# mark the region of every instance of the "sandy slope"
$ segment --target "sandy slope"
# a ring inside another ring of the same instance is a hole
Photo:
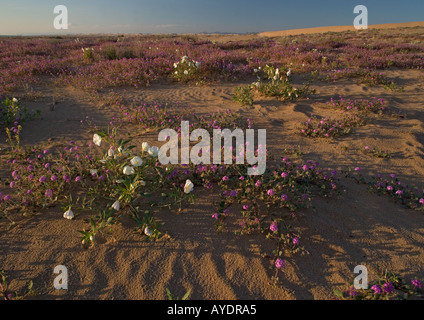
[[[331,32],[356,31],[353,25],[349,26],[334,26],[320,27],[300,29],[296,29],[279,31],[275,31],[263,32],[259,34],[259,36],[266,37],[275,37],[295,35],[306,34],[322,33]],[[369,25],[369,29],[384,29],[401,28],[421,26],[424,26],[424,21],[420,21],[418,22],[399,23],[393,24],[387,24]]]

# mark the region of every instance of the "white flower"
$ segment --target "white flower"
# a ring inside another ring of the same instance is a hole
[[[92,175],[96,175],[98,172],[98,170],[96,169],[90,169],[90,174]]]
[[[185,75],[188,75],[189,72],[186,70],[184,72]]]
[[[65,219],[72,220],[74,218],[74,214],[71,210],[70,208],[69,210],[65,212],[63,216]]]
[[[178,63],[174,63],[173,65],[175,69],[176,68],[178,67]]]
[[[93,140],[94,144],[95,144],[100,147],[101,145],[102,139],[96,132],[93,136]]]
[[[290,68],[287,73],[287,77],[289,77],[292,73],[292,72],[291,68]]]
[[[254,69],[254,73],[258,73],[258,69]]]
[[[276,76],[274,76],[273,79],[275,81],[279,78]]]
[[[17,98],[13,98],[12,100],[15,104],[16,102],[17,104],[18,100]]]
[[[185,185],[184,187],[184,191],[187,195],[188,194],[193,191],[194,187],[194,184],[189,180],[187,180]]]
[[[111,147],[108,151],[108,156],[111,157],[115,155],[115,152],[113,148]]]
[[[144,152],[148,152],[149,148],[150,150],[150,146],[147,142],[143,142],[142,145],[142,151]]]
[[[144,231],[145,235],[150,236],[148,237],[152,236],[153,233],[152,232],[148,227],[145,227]]]
[[[143,164],[143,160],[139,157],[137,156],[135,157],[130,161],[132,166],[137,167],[141,166]]]
[[[200,62],[196,61],[195,64],[197,68],[199,68],[201,64]]]
[[[115,201],[112,205],[111,207],[115,210],[118,211],[120,210],[120,203],[119,201]]]
[[[174,75],[175,73],[177,76],[178,72],[179,71],[175,71]]]
[[[278,76],[280,73],[280,71],[278,67],[275,72],[275,76],[276,74]]]
[[[181,60],[181,62],[186,62],[189,58],[187,56],[183,56]]]
[[[129,167],[128,165],[123,168],[123,173],[126,175],[133,175],[135,172],[134,168],[130,166]]]
[[[148,151],[149,155],[153,157],[157,157],[159,153],[159,148],[155,146],[151,147]]]

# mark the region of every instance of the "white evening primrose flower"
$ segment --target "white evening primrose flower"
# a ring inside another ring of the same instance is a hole
[[[254,73],[258,73],[258,69],[254,69]]]
[[[112,205],[111,207],[116,211],[119,211],[120,209],[120,203],[119,201],[115,201]]]
[[[18,100],[17,98],[13,98],[12,100],[15,104],[16,102],[17,104]]]
[[[149,155],[153,157],[157,157],[159,153],[159,148],[155,146],[151,147],[148,151]]]
[[[115,154],[115,152],[113,148],[111,148],[113,147],[109,148],[108,152],[108,156],[111,157],[113,157]]]
[[[130,160],[131,165],[135,167],[139,167],[143,164],[143,160],[138,156],[137,156]]]
[[[189,72],[186,70],[184,72],[185,75],[188,75]]]
[[[66,211],[63,216],[65,219],[72,220],[74,218],[74,214],[71,209],[70,209]]]
[[[126,165],[123,169],[123,173],[126,175],[131,175],[135,174],[135,171],[133,167],[127,165],[127,167]]]
[[[175,69],[176,68],[178,67],[178,63],[174,63],[173,65]]]
[[[287,77],[289,77],[292,73],[292,72],[291,68],[290,68],[287,73]]]
[[[145,235],[150,237],[151,236],[153,235],[152,231],[147,227],[145,227],[144,231]]]
[[[274,81],[278,80],[278,78],[279,77],[275,76],[273,78]]]
[[[189,180],[187,180],[185,185],[184,187],[184,191],[187,195],[188,194],[192,192],[194,188],[194,184]]]
[[[93,140],[94,144],[95,144],[100,147],[101,145],[102,139],[96,132],[93,136]]]
[[[199,68],[201,64],[200,62],[196,61],[195,64],[196,67]]]
[[[150,146],[147,142],[143,142],[142,145],[142,151],[144,152],[148,152],[149,148],[150,150]]]
[[[181,60],[181,62],[185,62],[189,59],[188,56],[183,56]]]
[[[280,71],[278,67],[275,72],[275,76],[276,74],[278,76],[280,73]]]

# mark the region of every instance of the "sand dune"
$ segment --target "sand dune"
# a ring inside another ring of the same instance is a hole
[[[296,29],[279,31],[275,31],[263,32],[259,34],[259,36],[266,37],[274,37],[295,35],[320,33],[333,32],[354,31],[356,30],[353,25],[349,26],[334,26],[320,27],[300,29]],[[399,23],[389,24],[384,24],[370,25],[368,29],[385,29],[415,27],[420,26],[424,26],[424,21],[420,21],[418,22]]]

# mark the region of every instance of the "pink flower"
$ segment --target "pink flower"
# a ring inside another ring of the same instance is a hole
[[[285,261],[280,258],[278,258],[277,260],[276,258],[275,265],[277,269],[283,269],[285,266]]]
[[[219,215],[220,214],[216,213],[212,215],[212,218],[216,219],[217,221],[219,217]]]
[[[272,222],[271,226],[270,224],[270,229],[272,232],[276,232],[278,229],[278,224],[276,222]]]
[[[275,193],[276,192],[272,189],[269,189],[267,192],[268,196],[273,196]]]

